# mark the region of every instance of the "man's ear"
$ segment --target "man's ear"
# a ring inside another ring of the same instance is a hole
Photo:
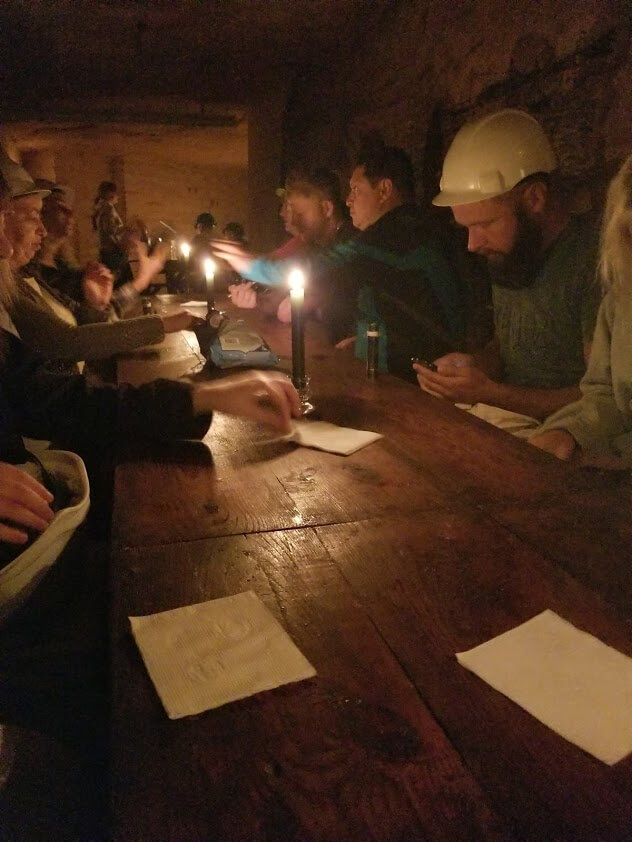
[[[543,181],[534,181],[524,187],[522,195],[523,201],[523,205],[526,211],[531,215],[541,215],[544,211],[547,203],[549,188]]]
[[[334,205],[332,201],[327,199],[321,199],[321,208],[325,217],[329,220],[333,217],[334,213]]]
[[[388,201],[392,197],[394,189],[393,183],[390,178],[381,178],[378,183],[378,194],[381,201],[384,202]]]

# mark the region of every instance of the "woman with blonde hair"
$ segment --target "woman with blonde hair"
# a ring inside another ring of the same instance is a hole
[[[582,399],[565,407],[549,418],[538,433],[530,442],[562,459],[568,459],[582,451],[590,455],[614,457],[632,464],[632,342],[630,336],[632,329],[632,155],[630,155],[612,180],[608,190],[601,234],[599,272],[606,293],[599,311],[588,369],[580,384]]]

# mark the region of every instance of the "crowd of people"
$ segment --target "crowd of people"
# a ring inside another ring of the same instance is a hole
[[[289,265],[303,264],[311,282],[305,307],[323,322],[338,352],[365,356],[367,325],[378,324],[380,369],[411,380],[421,388],[566,460],[584,452],[632,463],[632,357],[629,334],[632,317],[632,155],[610,183],[599,239],[598,217],[572,215],[565,200],[551,143],[538,121],[523,111],[504,109],[461,127],[447,152],[435,205],[450,208],[455,222],[467,235],[467,251],[482,258],[489,276],[495,333],[484,347],[470,347],[468,283],[453,244],[417,204],[412,162],[404,151],[373,138],[362,146],[352,165],[346,202],[337,175],[323,168],[292,170],[280,192],[281,216],[290,239],[269,255],[250,254],[242,226],[231,222],[217,239],[215,218],[205,212],[196,219],[195,253],[211,252],[243,280],[230,286],[233,303],[241,307],[271,306],[280,320],[290,320],[285,285]],[[192,314],[131,316],[141,295],[162,269],[167,255],[160,244],[149,254],[142,225],[126,226],[116,209],[117,189],[111,181],[100,184],[91,221],[99,237],[99,260],[79,267],[67,249],[73,222],[72,190],[51,182],[37,181],[3,152],[0,158],[0,568],[19,562],[24,549],[43,537],[61,502],[44,458],[26,449],[25,435],[88,457],[124,437],[203,438],[216,410],[246,417],[286,432],[301,408],[290,379],[279,373],[250,372],[204,383],[160,380],[138,388],[97,383],[83,372],[83,364],[164,339],[165,333],[195,327]],[[41,728],[40,712],[26,699],[48,653],[45,646],[7,677],[5,651],[0,656],[0,721]],[[22,627],[32,636],[38,591],[35,582],[8,607],[13,638],[19,641]],[[277,292],[270,298],[262,293],[268,286]]]

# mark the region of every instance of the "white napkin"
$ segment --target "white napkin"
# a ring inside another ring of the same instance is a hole
[[[456,654],[458,661],[496,689],[514,701],[558,734],[609,765],[613,765],[632,751],[632,659],[603,643],[592,635],[579,630],[550,610],[546,610],[527,622],[467,652]]]
[[[184,309],[202,308],[207,309],[207,304],[206,300],[190,300],[180,304],[179,306]]]
[[[152,681],[169,717],[175,719],[198,713],[259,692],[314,676],[316,672],[295,645],[281,626],[252,591],[228,597],[183,607],[151,615],[129,618],[133,633]]]
[[[303,420],[293,422],[293,432],[285,438],[301,445],[343,455],[349,455],[382,437],[379,433],[342,427],[323,421],[315,421]]]

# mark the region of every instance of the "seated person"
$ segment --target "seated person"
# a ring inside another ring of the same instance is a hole
[[[103,267],[95,266],[86,273],[83,280],[86,295],[93,303],[77,303],[27,272],[28,277],[18,277],[10,305],[11,317],[26,344],[52,361],[60,361],[59,370],[72,370],[68,363],[80,363],[88,359],[102,359],[124,351],[161,341],[166,332],[188,329],[198,322],[197,318],[185,312],[166,317],[156,316],[110,322],[111,312],[106,309],[112,290],[112,275]],[[16,272],[26,266],[32,259],[46,233],[40,218],[43,190],[38,189],[26,171],[13,162],[3,162],[0,168],[9,186],[11,213],[7,218],[6,235],[12,246],[11,267]],[[147,258],[143,271],[151,275],[155,274],[158,258]]]
[[[536,436],[530,439],[531,443],[563,459],[568,459],[581,451],[589,455],[619,458],[628,465],[632,465],[632,344],[630,338],[632,327],[632,154],[624,163],[610,184],[602,227],[599,269],[606,292],[598,316],[588,368],[580,384],[582,396],[580,400],[564,407],[546,421]]]
[[[206,283],[203,268],[203,260],[211,255],[210,241],[213,239],[216,226],[216,220],[210,212],[203,212],[197,216],[195,224],[196,233],[191,242],[191,248],[188,263],[187,279],[188,291],[204,297],[206,293]]]
[[[421,388],[436,396],[467,405],[468,411],[519,436],[528,437],[548,415],[579,397],[578,383],[585,372],[601,291],[595,282],[596,234],[593,220],[571,216],[551,175],[557,164],[549,140],[536,120],[523,111],[504,110],[463,127],[456,136],[445,158],[440,192],[433,201],[435,205],[451,207],[456,222],[468,230],[468,249],[486,258],[492,282],[495,336],[484,350],[473,355],[450,353],[435,358],[436,372],[417,364],[415,368]]]
[[[329,324],[332,341],[336,343],[355,332],[357,315],[360,316],[358,335],[365,336],[367,323],[376,321],[381,324],[380,337],[382,341],[381,367],[408,379],[412,377],[411,356],[434,357],[444,352],[461,338],[463,326],[461,294],[453,269],[428,235],[427,229],[414,203],[414,185],[412,164],[404,151],[375,140],[362,148],[350,180],[350,192],[347,202],[353,223],[359,234],[308,257],[304,262],[309,284],[324,281],[324,288],[332,293],[324,303],[324,321]],[[279,285],[285,282],[289,263],[257,260],[231,249],[226,258],[245,277]],[[358,344],[358,352],[361,357],[364,349]]]
[[[342,199],[339,180],[335,173],[325,168],[317,168],[312,171],[304,170],[295,170],[287,177],[283,191],[283,203],[280,213],[288,233],[295,233],[297,240],[295,247],[292,240],[270,255],[268,260],[277,260],[297,256],[314,256],[325,250],[350,239],[356,234],[350,223],[347,210]],[[334,294],[327,288],[326,279],[317,279],[306,292],[305,312],[324,309],[327,298]],[[250,282],[231,289],[233,303],[242,307],[253,307],[256,303],[256,294]],[[284,322],[290,322],[289,296],[283,295],[280,301],[275,297],[278,319]],[[345,327],[343,334],[347,334],[349,328]],[[272,277],[272,284],[277,285]]]
[[[244,228],[239,222],[233,221],[227,223],[222,230],[222,235],[224,239],[235,243],[245,248],[248,246]]]
[[[103,264],[89,263],[84,269],[77,265],[69,242],[74,227],[73,196],[71,189],[43,179],[36,179],[36,186],[51,193],[43,196],[41,216],[46,232],[36,256],[30,264],[32,274],[60,292],[76,301],[91,304],[100,310],[107,309],[110,316],[125,317],[137,308],[140,296],[155,279],[168,252],[168,245],[159,243],[150,256],[155,260],[148,261],[146,228],[138,219],[122,228],[121,243],[128,257],[114,282],[114,288],[106,308],[102,303],[103,294],[94,286],[94,279],[100,279],[107,288],[112,274]],[[85,283],[88,276],[91,282]]]
[[[118,201],[118,188],[114,182],[102,181],[99,185],[94,201],[92,217],[93,230],[99,235],[99,261],[109,268],[113,273],[117,273],[125,261],[126,257],[125,252],[121,244],[121,235],[124,224],[116,208]]]

